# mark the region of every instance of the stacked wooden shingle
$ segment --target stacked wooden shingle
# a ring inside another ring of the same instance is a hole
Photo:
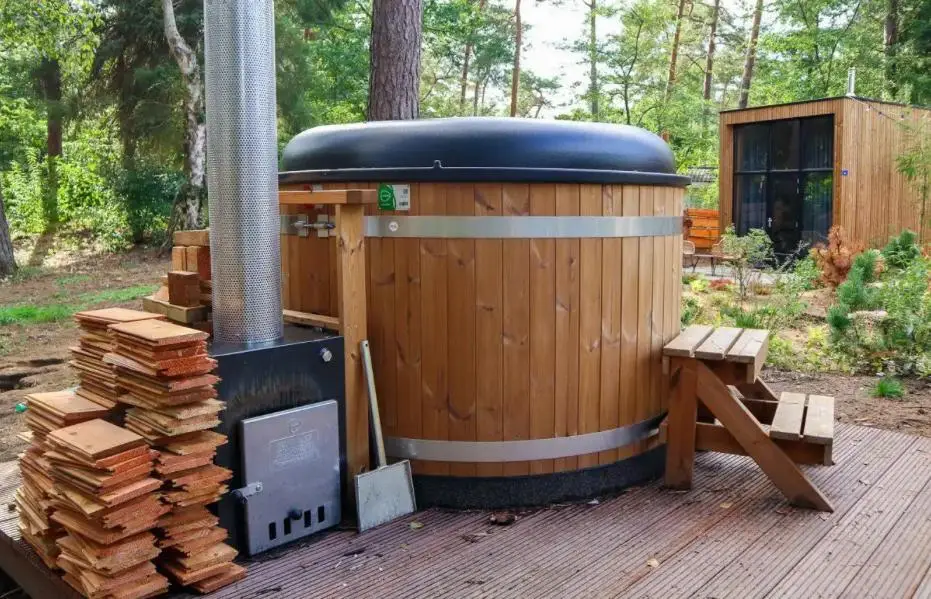
[[[161,481],[151,476],[156,452],[151,450],[141,436],[103,420],[95,419],[53,431],[46,437],[49,449],[45,454],[54,484],[51,519],[68,533],[56,541],[60,551],[56,564],[65,572],[64,580],[88,599],[140,599],[157,595],[167,590],[168,580],[156,571],[153,560],[159,553],[152,530],[160,517],[170,509],[159,499]]]
[[[107,328],[110,324],[155,319],[164,319],[161,315],[148,312],[118,308],[107,308],[98,310],[79,312],[75,314],[74,318],[81,330],[78,346],[70,348],[73,358],[70,364],[76,371],[80,380],[80,384],[77,390],[78,395],[108,408],[117,407],[117,398],[120,393],[113,367],[103,362],[103,355],[112,350],[111,340]]]
[[[231,472],[213,463],[217,447],[227,442],[225,437],[210,430],[218,425],[223,403],[217,400],[214,386],[219,380],[213,373],[217,363],[207,355],[204,332],[161,321],[144,321],[112,325],[110,329],[114,342],[114,351],[105,355],[104,360],[115,367],[119,386],[126,390],[119,400],[130,406],[126,414],[126,427],[142,436],[160,452],[155,470],[164,483],[162,497],[172,510],[160,520],[157,532],[163,552],[158,561],[160,567],[179,583],[205,593],[245,577],[245,570],[232,562],[238,552],[223,542],[228,535],[204,506],[218,501],[226,491]]]
[[[51,465],[44,455],[50,449],[45,437],[55,430],[108,415],[109,410],[95,403],[78,396],[70,391],[30,394],[25,397],[27,409],[25,419],[29,431],[22,436],[29,444],[24,453],[19,456],[19,461],[23,484],[17,491],[15,501],[19,515],[22,538],[30,544],[45,564],[53,569],[57,567],[56,560],[60,550],[55,541],[65,534],[60,525],[50,519],[54,494],[54,483],[50,475]]]
[[[210,332],[212,324],[210,319],[212,282],[211,277],[211,264],[208,229],[176,231],[173,236],[172,260],[170,270],[163,279],[161,288],[153,295],[143,299],[143,307],[147,311],[164,315],[173,322]]]

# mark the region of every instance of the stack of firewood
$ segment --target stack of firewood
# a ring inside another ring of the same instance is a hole
[[[15,501],[19,515],[22,538],[32,547],[47,566],[54,569],[59,551],[56,540],[65,534],[63,529],[55,522],[50,519],[53,498],[55,494],[54,483],[50,475],[51,465],[44,455],[50,448],[46,440],[47,435],[58,429],[108,415],[109,410],[93,402],[77,396],[71,391],[50,392],[26,395],[26,411],[25,421],[29,431],[21,435],[29,444],[24,453],[19,456],[19,462],[23,484],[17,491]]]
[[[70,348],[73,358],[70,364],[78,374],[80,384],[76,392],[79,396],[108,408],[115,408],[120,391],[116,383],[116,376],[113,367],[103,362],[103,355],[112,350],[112,343],[107,328],[110,324],[164,318],[160,315],[142,311],[119,308],[109,308],[75,313],[74,318],[81,330],[78,346]]]
[[[143,299],[144,310],[166,316],[170,321],[211,333],[212,325],[210,311],[212,286],[211,277],[211,264],[208,229],[196,230],[178,231],[174,233],[171,266],[169,271],[162,281],[162,287],[153,295]]]
[[[160,480],[150,477],[156,452],[151,450],[141,436],[103,420],[95,419],[53,431],[46,436],[49,450],[44,454],[50,465],[51,478],[54,482],[51,519],[65,529],[67,535],[56,540],[60,551],[56,565],[65,572],[64,580],[88,599],[140,599],[157,595],[167,590],[169,581],[156,571],[153,560],[160,552],[151,533],[159,518],[170,510],[159,498]]]
[[[113,325],[110,329],[114,342],[114,351],[105,355],[104,360],[115,367],[118,384],[127,391],[119,400],[130,407],[126,414],[126,427],[139,434],[160,451],[156,471],[165,484],[163,499],[171,508],[171,513],[161,519],[157,531],[163,552],[158,563],[175,581],[206,593],[245,577],[245,569],[232,563],[237,551],[224,543],[227,533],[204,507],[219,500],[226,491],[231,472],[213,463],[217,447],[226,442],[226,438],[210,430],[219,424],[219,413],[225,405],[216,399],[215,385],[219,379],[212,373],[217,364],[206,352],[206,333],[167,322],[143,321]]]

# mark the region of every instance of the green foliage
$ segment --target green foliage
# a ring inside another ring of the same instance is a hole
[[[801,259],[796,262],[790,276],[794,277],[802,291],[807,291],[815,289],[821,286],[820,282],[821,274],[819,269],[813,258],[809,255]]]
[[[60,321],[70,318],[74,311],[68,306],[62,305],[54,305],[38,306],[30,304],[21,304],[23,305],[5,306],[0,306],[0,326],[14,324],[35,324]]]
[[[689,285],[693,282],[702,278],[700,274],[692,272],[688,273],[683,273],[681,279],[683,285]]]
[[[907,249],[903,252],[897,245],[890,255],[898,264],[905,264],[904,268],[891,268],[880,275],[879,281],[871,283],[875,264],[875,252],[873,259],[856,260],[846,280],[837,290],[837,304],[829,309],[827,321],[831,328],[832,342],[838,350],[846,352],[861,370],[874,370],[878,369],[904,373],[924,374],[931,363],[931,293],[929,289],[929,275],[931,271],[931,261],[920,256],[912,258],[910,262],[901,258],[912,254]]]
[[[881,377],[871,389],[871,397],[880,398],[900,398],[904,396],[905,392],[905,388],[901,381],[893,377]]]
[[[121,172],[117,184],[116,191],[121,199],[132,243],[140,243],[148,241],[159,242],[163,240],[171,213],[172,202],[184,182],[183,174],[177,171],[144,166],[131,171]]]
[[[688,296],[683,296],[682,303],[681,316],[680,318],[682,326],[686,326],[694,323],[701,312],[701,304],[696,298]]]
[[[744,236],[737,235],[733,225],[729,225],[722,236],[722,247],[724,254],[729,257],[729,264],[732,268],[738,287],[738,294],[741,301],[746,299],[753,283],[758,280],[758,273],[756,269],[771,260],[773,256],[772,241],[765,231],[758,229],[752,229]]]
[[[921,249],[918,242],[918,238],[917,234],[909,230],[905,230],[897,236],[892,237],[888,243],[882,250],[882,256],[887,266],[891,268],[902,269],[908,268],[911,264],[921,256]]]
[[[709,288],[710,284],[706,279],[702,278],[697,278],[690,281],[689,286],[692,292],[698,294],[707,292]]]

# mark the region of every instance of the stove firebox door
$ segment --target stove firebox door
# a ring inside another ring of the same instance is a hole
[[[244,485],[237,493],[243,502],[249,555],[254,555],[338,524],[341,518],[338,405],[334,399],[247,419],[241,421],[242,472]]]

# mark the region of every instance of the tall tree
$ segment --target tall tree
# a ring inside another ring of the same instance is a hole
[[[464,52],[462,72],[460,82],[460,112],[465,113],[466,98],[469,80],[470,61],[472,56],[474,45],[475,27],[473,27],[467,40]],[[479,0],[478,7],[478,15],[481,16],[486,4],[486,0]]]
[[[716,47],[716,36],[720,11],[720,0],[714,0],[709,26],[709,34],[704,75],[702,96],[704,100],[710,101],[712,93],[713,73],[714,59]]]
[[[16,271],[17,267],[13,250],[11,237],[5,211],[2,188],[0,188],[0,277],[5,277],[11,275]]]
[[[46,105],[47,120],[47,164],[48,172],[47,187],[44,194],[43,211],[47,232],[53,232],[59,226],[58,199],[58,163],[62,156],[64,111],[62,93],[62,72],[59,60],[53,56],[44,56],[41,61],[35,73],[40,93]]]
[[[892,100],[898,95],[897,58],[897,54],[899,42],[899,0],[887,0],[887,4],[886,13],[884,21],[884,44],[885,66],[885,75],[886,87]]]
[[[509,113],[511,117],[517,116],[518,110],[518,98],[520,83],[520,71],[521,67],[520,63],[522,42],[521,0],[515,0],[514,17],[514,56],[511,81],[511,91],[510,108]]]
[[[753,13],[751,29],[744,64],[743,72],[741,80],[738,108],[746,108],[749,100],[749,92],[752,81],[761,20],[763,9],[763,0],[756,0],[755,8]]]
[[[670,61],[666,87],[664,97],[667,102],[672,93],[676,81],[677,73],[677,65],[684,15],[687,0],[679,0],[677,10],[673,40],[670,55]]]
[[[186,180],[174,202],[172,219],[169,225],[169,240],[172,230],[197,228],[201,221],[201,207],[206,196],[205,183],[205,148],[206,134],[204,92],[200,67],[197,55],[182,37],[178,29],[172,0],[162,0],[163,17],[165,36],[170,51],[178,66],[181,73],[185,91],[184,101],[185,123],[185,169]]]
[[[372,23],[369,98],[367,116],[368,120],[398,120],[417,119],[419,115],[419,92],[421,64],[422,18],[422,0],[374,0]]]
[[[598,49],[597,26],[598,7],[597,0],[591,0],[588,2],[582,1],[589,9],[588,21],[589,27],[588,35],[589,37],[589,63],[590,68],[589,79],[590,112],[593,120],[599,120],[599,101],[600,89],[598,77],[598,62],[599,54]]]

